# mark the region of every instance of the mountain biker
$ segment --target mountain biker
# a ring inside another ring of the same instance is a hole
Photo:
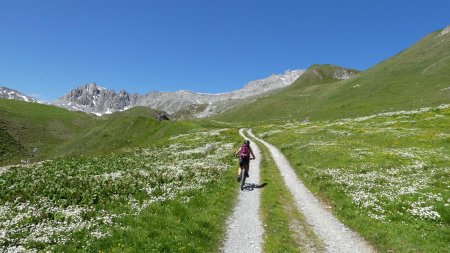
[[[250,155],[255,160],[255,156],[250,146],[250,142],[249,140],[245,140],[242,146],[236,151],[235,155],[239,158],[239,162],[240,170],[238,171],[238,175],[237,180],[239,183],[240,179],[240,171],[245,168],[245,177],[249,177],[248,170],[249,172]]]

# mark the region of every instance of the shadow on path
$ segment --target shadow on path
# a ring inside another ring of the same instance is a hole
[[[245,191],[253,191],[255,189],[263,188],[268,185],[268,183],[258,184],[253,184],[245,183],[244,188]]]

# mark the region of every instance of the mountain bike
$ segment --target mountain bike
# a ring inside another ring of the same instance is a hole
[[[246,178],[246,176],[244,175],[248,174],[249,168],[249,163],[248,165],[244,165],[244,166],[243,170],[241,167],[239,175],[240,181],[239,180],[240,186],[241,192],[242,190],[243,192]],[[254,160],[254,158],[250,158],[250,160]]]

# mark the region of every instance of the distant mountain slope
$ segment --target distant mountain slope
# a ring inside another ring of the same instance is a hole
[[[10,99],[26,101],[27,102],[40,102],[40,101],[32,97],[24,95],[24,94],[18,91],[5,87],[0,87],[0,98]]]
[[[78,112],[71,112],[64,109],[53,106],[35,103],[30,103],[18,100],[0,99],[0,141],[1,145],[0,165],[10,163],[16,163],[23,159],[27,159],[34,155],[44,158],[60,151],[56,147],[71,138],[75,137],[81,132],[93,125],[95,116],[91,116],[87,114]]]
[[[75,112],[54,106],[7,99],[0,99],[0,166],[19,163],[23,160],[35,161],[54,158],[60,156],[79,154],[88,155],[96,155],[115,151],[128,147],[151,146],[160,144],[165,146],[165,140],[171,136],[192,131],[200,131],[216,127],[223,129],[223,125],[211,122],[192,121],[188,122],[177,121],[158,121],[157,119],[161,112],[147,107],[135,107],[125,111],[99,117],[81,112]]]
[[[345,78],[350,78],[358,74],[359,71],[332,65],[313,65],[305,71],[306,72],[291,85],[287,87],[262,96],[244,104],[239,105],[212,118],[222,121],[235,122],[270,122],[274,120],[285,120],[296,119],[300,115],[308,113],[306,105],[315,104],[314,108],[318,108],[321,106],[319,102],[320,98],[326,94],[333,84]]]
[[[239,100],[248,97],[257,95],[292,84],[305,70],[295,70],[293,71],[287,71],[283,74],[277,75],[273,75],[267,78],[250,82],[242,89],[228,93],[214,94],[195,93],[190,91],[164,92],[151,92],[144,95],[138,94],[130,94],[123,89],[118,93],[112,90],[108,90],[93,83],[78,87],[62,97],[52,102],[55,105],[73,110],[78,110],[91,113],[95,113],[99,115],[125,110],[135,106],[144,106],[160,110],[165,111],[171,114],[181,110],[186,110],[189,106],[198,105],[207,105],[202,107],[204,111],[196,111],[195,117],[205,117],[216,112],[222,108],[215,103],[223,104],[223,101],[234,100]]]
[[[87,153],[95,151],[110,151],[129,146],[139,146],[149,142],[154,137],[153,134],[161,129],[162,126],[171,125],[173,122],[158,122],[157,117],[161,112],[150,108],[137,106],[125,111],[112,113],[101,118],[96,118],[92,121],[96,122],[88,129],[86,129],[75,138],[70,139],[60,146],[61,149],[66,150],[67,153]],[[151,144],[156,144],[152,140]]]
[[[245,122],[250,123],[254,122],[283,120],[331,119],[366,115],[384,111],[391,111],[404,110],[450,103],[450,27],[431,33],[411,47],[363,72],[347,80],[337,80],[337,76],[333,76],[333,72],[338,73],[337,67],[329,65],[313,65],[293,84],[268,96],[230,110],[214,118],[219,120]]]

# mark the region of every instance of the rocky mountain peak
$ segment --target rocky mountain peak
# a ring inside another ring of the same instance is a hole
[[[76,89],[80,90],[85,93],[92,94],[98,94],[102,91],[106,90],[106,88],[99,86],[94,82],[90,83],[89,83],[82,86],[77,87]]]
[[[99,86],[95,83],[89,83],[78,87],[68,93],[62,97],[52,102],[52,104],[72,110],[83,111],[85,112],[98,114],[111,113],[115,111],[122,110],[129,105],[129,100],[127,104],[127,99],[121,99],[124,101],[118,101],[117,97],[128,97],[128,93],[123,90],[117,95],[114,90],[109,90],[105,88]]]
[[[128,96],[128,94],[125,90],[121,89],[118,95],[121,96]]]
[[[11,89],[6,87],[0,87],[0,98],[10,99],[26,101],[27,102],[31,102],[42,103],[42,102],[30,96],[27,96],[20,92],[16,90]]]

